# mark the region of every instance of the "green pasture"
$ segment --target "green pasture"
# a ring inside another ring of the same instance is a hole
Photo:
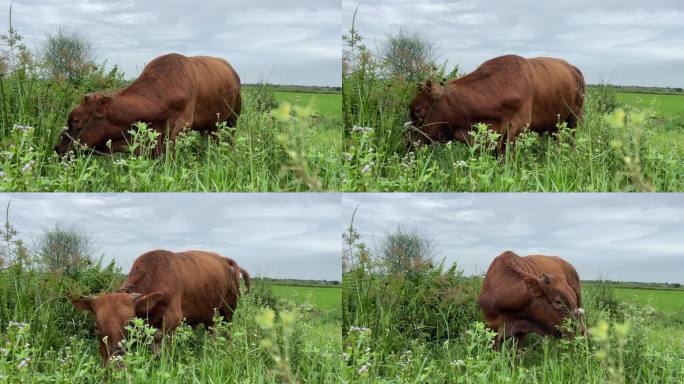
[[[661,290],[651,289],[629,288],[617,287],[612,289],[618,299],[639,305],[650,305],[659,312],[668,313],[684,311],[684,290]]]
[[[684,95],[672,94],[656,94],[636,92],[626,92],[616,91],[616,98],[620,103],[641,108],[653,108],[657,113],[667,117],[684,117]]]
[[[284,91],[276,90],[274,93],[275,99],[279,102],[289,102],[290,104],[301,105],[311,105],[317,115],[322,117],[341,118],[341,109],[342,97],[341,93],[319,92]]]
[[[342,291],[341,287],[317,287],[297,286],[273,285],[272,290],[275,295],[289,299],[299,304],[307,302],[318,309],[326,311],[337,311],[341,308],[342,296]]]

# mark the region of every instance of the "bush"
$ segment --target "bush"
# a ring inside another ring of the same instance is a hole
[[[66,80],[72,83],[76,84],[85,77],[86,74],[90,73],[96,69],[94,46],[92,42],[83,35],[77,32],[69,32],[60,28],[57,32],[48,34],[44,42],[39,51],[39,57],[44,68],[50,78],[58,80]]]
[[[272,85],[264,83],[254,87],[250,87],[251,94],[253,98],[256,105],[256,109],[263,112],[269,112],[274,109],[278,107],[279,104],[275,96],[275,91]]]
[[[600,85],[588,87],[588,96],[596,102],[598,112],[603,113],[608,113],[612,111],[619,106],[616,96],[616,92],[613,86],[605,84],[600,84]]]
[[[446,270],[440,265],[408,273],[380,274],[359,269],[346,273],[343,277],[343,334],[347,335],[352,327],[360,327],[367,328],[378,338],[378,342],[386,345],[393,350],[399,350],[410,340],[442,341],[457,337],[474,321],[482,319],[476,301],[480,279],[466,278],[455,264]]]

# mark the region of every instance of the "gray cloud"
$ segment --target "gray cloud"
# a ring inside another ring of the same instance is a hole
[[[655,282],[684,282],[684,238],[681,231],[684,226],[684,194],[498,194],[494,193],[472,194],[343,194],[343,217],[348,226],[353,210],[358,207],[354,223],[366,242],[373,245],[381,240],[385,232],[396,229],[398,225],[418,229],[437,243],[438,258],[444,258],[448,264],[455,261],[469,274],[485,272],[492,259],[505,250],[512,250],[521,255],[538,253],[561,256],[575,265],[583,279],[607,278],[612,280]]]
[[[91,38],[96,44],[100,58],[107,59],[110,64],[119,64],[129,77],[137,76],[148,61],[162,53],[177,52],[188,55],[213,55],[225,58],[233,64],[244,82],[268,81],[273,83],[311,85],[341,85],[341,50],[339,40],[341,17],[340,2],[332,0],[306,0],[285,4],[279,1],[215,1],[198,3],[178,0],[148,1],[136,0],[56,0],[48,2],[36,0],[21,0],[13,4],[13,25],[25,38],[29,45],[40,45],[46,34],[61,27],[79,32]],[[9,11],[9,5],[0,8],[6,16]]]
[[[339,236],[341,214],[340,195],[307,193],[219,194],[190,193],[186,194],[150,193],[132,194],[68,194],[54,193],[36,194],[0,194],[0,203],[4,207],[11,200],[10,220],[24,240],[30,244],[37,240],[43,228],[50,227],[58,223],[69,226],[74,226],[91,237],[106,260],[113,259],[127,272],[136,257],[148,250],[160,248],[176,251],[191,249],[206,249],[234,258],[254,275],[293,278],[340,280],[341,272]]]
[[[355,7],[360,4],[356,18],[356,27],[366,39],[366,44],[372,48],[380,46],[388,33],[395,33],[401,28],[419,32],[437,44],[441,59],[447,59],[450,64],[459,64],[462,71],[470,72],[487,59],[507,53],[513,53],[525,56],[552,56],[563,57],[580,68],[590,83],[607,82],[630,85],[683,87],[684,83],[684,22],[684,3],[678,0],[654,0],[645,5],[643,1],[633,0],[623,1],[611,0],[599,2],[584,0],[569,2],[541,2],[530,0],[503,1],[497,0],[484,2],[432,0],[343,0],[343,29],[350,29]]]

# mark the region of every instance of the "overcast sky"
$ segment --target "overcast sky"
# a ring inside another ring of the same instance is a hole
[[[530,57],[537,56],[552,56],[564,58],[581,69],[588,83],[607,82],[626,85],[684,87],[684,3],[680,0],[606,0],[546,1],[524,0],[457,1],[445,0],[343,0],[343,30],[351,28],[354,9],[360,4],[356,18],[356,28],[365,38],[366,45],[371,49],[381,46],[388,33],[397,33],[402,27],[408,32],[418,32],[436,44],[441,61],[447,58],[451,65],[459,64],[462,71],[470,72],[487,59],[509,53]]]
[[[134,0],[15,0],[13,7],[13,26],[23,35],[28,46],[32,48],[39,45],[47,33],[54,32],[61,26],[70,31],[77,31],[91,38],[96,43],[98,58],[107,59],[110,65],[119,64],[129,77],[135,77],[152,58],[165,53],[176,52],[188,55],[210,55],[225,58],[235,67],[243,82],[253,83],[263,81],[284,84],[315,85],[341,85],[341,57],[340,34],[341,12],[339,0],[301,0],[286,3],[274,0],[189,1],[179,0],[158,0],[154,1]],[[9,2],[3,2],[0,12],[2,30],[6,31],[6,21],[9,14]]]
[[[28,194],[0,194],[0,205],[4,208],[11,198],[10,219],[22,238],[31,244],[38,239],[42,229],[59,223],[66,226],[74,226],[92,238],[98,251],[96,255],[105,254],[105,260],[115,259],[126,274],[136,257],[147,251],[160,248],[175,251],[198,249],[213,251],[233,258],[254,276],[337,280],[341,280],[340,237],[341,208],[339,195],[306,193],[212,194],[192,193],[186,194],[154,193],[128,194],[88,194],[28,193]]]
[[[387,231],[394,231],[400,224],[406,229],[417,229],[436,243],[438,260],[445,258],[448,265],[455,261],[469,274],[484,273],[494,257],[506,250],[511,250],[522,256],[530,254],[557,255],[572,263],[577,269],[582,279],[606,279],[628,281],[684,283],[684,194],[518,194],[514,193],[452,194],[343,194],[343,215],[345,226],[349,223],[354,209],[358,207],[354,223],[367,245],[376,246]]]

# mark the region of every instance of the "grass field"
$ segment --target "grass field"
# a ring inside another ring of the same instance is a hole
[[[340,381],[341,326],[340,287],[328,287],[332,282],[304,281],[311,286],[288,285],[292,280],[282,281],[256,276],[248,293],[243,290],[231,323],[217,316],[213,327],[200,326],[193,328],[183,323],[173,333],[173,337],[164,337],[160,351],[153,352],[151,345],[155,330],[138,318],[128,325],[128,334],[121,346],[126,352],[106,367],[102,367],[93,313],[77,310],[68,299],[73,296],[111,292],[120,286],[125,277],[114,261],[103,263],[104,254],[98,260],[88,254],[56,260],[18,239],[19,234],[8,221],[2,228],[3,244],[0,250],[0,383],[213,383],[236,382],[263,383],[336,383]],[[59,234],[61,247],[73,238],[85,241],[86,236],[73,230],[69,235]]]
[[[0,272],[0,383],[99,383],[103,382],[148,383],[176,382],[191,383],[224,382],[275,383],[291,382],[312,383],[339,383],[340,323],[339,288],[315,288],[260,285],[253,286],[253,293],[242,296],[233,322],[229,325],[223,322],[218,323],[214,332],[201,327],[194,329],[184,325],[177,329],[172,339],[166,339],[161,354],[154,356],[150,349],[146,328],[142,323],[135,325],[126,343],[127,354],[123,357],[124,369],[116,369],[112,363],[107,369],[101,368],[92,315],[76,311],[64,297],[68,287],[76,285],[91,285],[94,291],[105,290],[120,278],[113,270],[97,265],[81,272],[81,281],[11,267]],[[269,311],[274,311],[275,319],[263,316]],[[293,319],[282,320],[288,313]]]
[[[634,289],[615,289],[618,304],[613,314],[601,305],[601,294],[594,290],[585,288],[583,296],[589,329],[589,335],[571,340],[560,340],[532,335],[527,337],[524,348],[518,352],[513,345],[507,345],[499,352],[492,348],[494,334],[484,327],[480,313],[468,311],[475,310],[474,299],[447,299],[431,308],[431,314],[420,312],[423,317],[434,317],[434,322],[414,318],[409,315],[428,292],[441,297],[447,294],[421,284],[406,286],[406,298],[397,297],[392,288],[382,289],[384,278],[377,278],[377,283],[370,285],[346,282],[354,290],[345,294],[344,305],[352,321],[344,322],[345,376],[350,382],[367,383],[375,382],[430,383],[629,383],[681,383],[684,378],[684,343],[682,293],[656,291],[637,300],[633,299]],[[449,338],[434,338],[429,331],[431,327],[452,327]],[[363,298],[368,291],[377,302],[376,306],[369,305]],[[667,316],[677,309],[681,309],[677,316]],[[370,312],[354,312],[364,308]],[[464,289],[451,286],[451,290]],[[354,305],[347,301],[358,300]],[[458,305],[468,309],[459,310]]]
[[[651,107],[659,114],[666,117],[684,117],[684,95],[672,94],[654,94],[635,92],[626,92],[616,91],[616,99],[622,104],[631,105],[643,108],[647,108]]]
[[[112,156],[93,155],[87,150],[79,150],[75,156],[60,157],[52,150],[70,111],[85,93],[103,89],[91,82],[77,86],[63,82],[40,79],[29,74],[1,77],[0,130],[0,191],[287,191],[338,190],[341,158],[330,153],[341,153],[341,94],[335,93],[277,92],[267,87],[246,87],[243,91],[243,107],[233,138],[229,127],[219,126],[217,134],[210,138],[190,131],[178,139],[175,146],[168,145],[163,155],[157,159],[151,155],[119,154]],[[131,146],[151,147],[151,142],[143,130],[133,137]],[[279,108],[268,100],[288,101]]]
[[[372,65],[382,66],[374,61],[367,68],[343,77],[344,155],[342,191],[475,191],[479,192],[498,191],[589,191],[598,192],[621,191],[684,191],[684,176],[681,171],[684,167],[684,96],[619,93],[608,87],[590,87],[585,100],[584,121],[574,132],[561,126],[559,135],[527,133],[517,140],[512,151],[508,151],[505,158],[498,158],[490,149],[496,147],[497,141],[486,130],[474,133],[474,144],[469,146],[460,142],[438,143],[418,148],[408,146],[405,124],[409,119],[408,104],[417,91],[415,82],[385,78]],[[609,111],[620,108],[614,115]]]
[[[340,119],[341,115],[341,93],[336,93],[324,92],[319,93],[311,92],[295,92],[279,91],[274,91],[275,99],[279,102],[287,102],[294,105],[312,105],[313,110],[318,116],[325,117],[330,117]]]
[[[338,311],[341,306],[341,287],[312,287],[292,286],[274,285],[272,287],[274,294],[291,300],[299,304],[308,303],[321,310],[330,311]]]
[[[348,238],[347,269],[343,276],[343,338],[344,378],[350,383],[565,383],[574,384],[635,383],[683,383],[684,376],[684,290],[640,289],[625,284],[593,282],[583,283],[582,300],[588,334],[565,339],[528,335],[520,350],[508,340],[499,351],[493,348],[495,333],[485,327],[483,315],[476,301],[483,282],[482,276],[465,276],[457,265],[408,264],[405,270],[388,269],[393,267],[367,247],[359,236]]]
[[[679,312],[684,313],[684,290],[666,290],[646,289],[619,287],[613,289],[617,298],[626,302],[630,302],[639,305],[649,305],[653,307],[658,311],[664,313],[670,313]]]

